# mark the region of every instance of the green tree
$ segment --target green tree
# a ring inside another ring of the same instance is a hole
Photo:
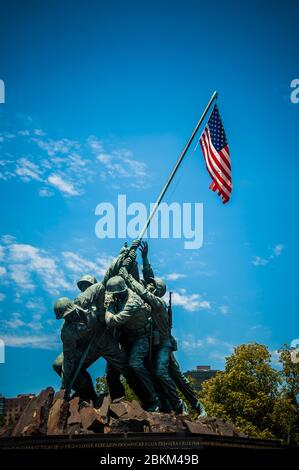
[[[294,349],[289,349],[288,345],[284,345],[284,346],[280,351],[280,361],[282,365],[282,371],[281,375],[282,381],[283,392],[296,406],[297,402],[297,398],[299,394],[299,353]]]
[[[215,377],[203,383],[201,397],[209,415],[223,418],[231,421],[247,434],[253,437],[266,438],[278,438],[288,441],[290,436],[294,434],[294,424],[296,420],[296,407],[284,390],[283,384],[284,380],[284,373],[274,369],[271,365],[271,355],[266,346],[254,343],[237,346],[231,356],[226,359],[225,371],[217,373]]]
[[[101,376],[103,377],[98,377],[96,380],[96,392],[99,394],[108,394],[109,392],[108,386],[107,383],[106,376]],[[130,401],[135,400],[139,402],[139,400],[133,391],[129,386],[126,381],[123,377],[121,377],[121,381],[124,387],[125,391],[126,399]]]

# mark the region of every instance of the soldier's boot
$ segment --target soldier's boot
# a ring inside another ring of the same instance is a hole
[[[203,418],[207,417],[207,413],[202,403],[198,400],[196,407],[196,411],[198,412],[198,417]]]
[[[175,409],[175,413],[178,414],[186,416],[190,415],[189,414],[189,413],[187,405],[182,399],[181,401],[181,405]]]

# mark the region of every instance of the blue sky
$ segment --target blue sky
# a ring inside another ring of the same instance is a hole
[[[2,203],[0,233],[0,335],[6,342],[6,364],[0,364],[0,392],[7,396],[25,392],[37,392],[46,385],[60,386],[50,365],[60,350],[59,333],[60,324],[53,319],[52,304],[59,295],[76,296],[75,280],[83,273],[90,272],[100,279],[111,257],[117,253],[124,240],[99,240],[95,235],[95,207],[102,201],[116,203],[118,194],[126,194],[129,202],[154,202],[213,90],[219,90],[219,105],[231,152],[234,188],[231,201],[226,205],[208,188],[210,182],[199,147],[194,153],[194,143],[165,200],[169,202],[202,202],[204,206],[204,244],[200,250],[184,250],[182,240],[151,240],[150,259],[156,272],[168,280],[169,288],[175,292],[174,331],[179,341],[178,358],[184,371],[202,363],[223,369],[225,358],[236,345],[253,340],[265,344],[274,352],[298,336],[297,308],[298,220],[297,197],[299,106],[290,101],[290,83],[298,74],[298,32],[299,8],[295,1],[143,1],[40,2],[27,0],[2,3],[0,24],[0,77],[6,85],[6,103],[0,105],[0,193]],[[94,377],[103,373],[104,361],[100,361],[91,368]]]

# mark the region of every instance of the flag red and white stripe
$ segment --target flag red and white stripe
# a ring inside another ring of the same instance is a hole
[[[229,202],[232,190],[232,180],[230,154],[225,133],[217,106],[215,105],[207,124],[199,140],[200,145],[203,153],[208,173],[212,177],[212,182],[210,188],[221,196],[223,203]]]

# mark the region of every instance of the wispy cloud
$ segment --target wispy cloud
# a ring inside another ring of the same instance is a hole
[[[18,302],[20,302],[20,295],[23,291],[30,293],[34,292],[38,286],[54,296],[67,292],[74,292],[76,289],[76,280],[84,274],[88,273],[102,278],[114,258],[105,254],[96,256],[94,260],[89,259],[83,255],[70,251],[56,252],[54,253],[29,244],[18,243],[14,237],[8,236],[2,237],[3,258],[2,262],[3,266],[3,275],[0,280],[3,285],[12,286],[16,289],[18,296]],[[26,304],[27,308],[45,309],[40,298],[34,298]]]
[[[21,319],[21,315],[18,313],[14,313],[10,316],[12,317],[8,320],[4,320],[0,323],[6,328],[11,329],[16,329],[20,327],[25,326],[25,322]]]
[[[204,347],[204,341],[200,339],[192,338],[194,337],[188,337],[190,338],[183,339],[181,342],[181,346],[182,350],[186,352],[191,351],[195,351]]]
[[[174,291],[172,299],[173,305],[179,306],[186,310],[191,312],[199,310],[207,310],[211,309],[211,305],[210,301],[204,300],[201,295],[196,293],[194,294],[188,294],[185,289],[181,289],[178,291]]]
[[[66,138],[54,139],[49,136],[41,129],[36,129],[29,127],[13,134],[6,132],[0,134],[0,144],[3,154],[7,157],[0,159],[0,179],[8,181],[14,178],[18,178],[25,183],[34,182],[39,185],[38,194],[42,197],[53,196],[57,191],[67,197],[74,197],[84,193],[87,185],[100,179],[110,185],[112,180],[120,187],[126,187],[143,188],[145,184],[148,185],[149,171],[145,163],[136,159],[130,150],[105,143],[95,136],[90,136],[81,141]],[[32,119],[27,125],[32,126]]]
[[[59,336],[55,334],[46,335],[19,335],[5,334],[1,334],[1,338],[6,346],[12,347],[23,348],[30,348],[50,350],[57,350],[59,347]]]
[[[5,251],[5,283],[13,283],[18,289],[30,291],[34,291],[36,286],[35,280],[40,282],[44,289],[53,294],[57,294],[60,290],[70,290],[72,286],[66,277],[61,267],[59,267],[57,259],[46,252],[46,251],[32,245],[17,243],[15,239],[11,238],[6,238],[6,243],[4,247]]]
[[[264,266],[268,264],[269,263],[269,259],[258,257],[260,256],[255,256],[252,261],[252,264],[255,266]]]
[[[2,320],[1,322],[2,328],[3,328],[7,330],[15,330],[20,328],[24,328],[26,330],[31,329],[35,331],[39,331],[43,329],[43,323],[39,320],[41,320],[41,315],[39,314],[34,314],[31,319],[30,321],[25,321],[21,314],[18,312],[14,312],[10,317],[8,320]]]
[[[285,248],[285,244],[276,244],[272,250],[272,251],[268,257],[264,257],[256,256],[253,257],[252,262],[253,265],[258,267],[263,266],[265,266],[271,262],[271,261],[280,256]]]
[[[167,273],[164,277],[166,281],[176,281],[180,279],[186,278],[187,277],[186,274],[179,273],[175,272],[172,273],[168,274]]]
[[[67,181],[64,177],[63,175],[56,174],[52,174],[48,177],[47,181],[53,186],[60,190],[61,192],[71,196],[75,196],[81,194],[79,193],[81,192],[76,189],[71,181]]]
[[[220,305],[219,308],[220,313],[224,315],[227,315],[229,312],[229,307],[226,305]]]
[[[120,149],[112,149],[109,151],[105,150],[103,141],[99,140],[94,136],[89,136],[88,143],[90,147],[101,167],[100,172],[100,176],[103,181],[110,180],[116,180],[119,185],[119,180],[122,180],[131,187],[138,188],[144,188],[145,185],[148,186],[148,180],[149,174],[147,166],[144,162],[135,159],[132,152],[126,148]]]
[[[0,277],[5,275],[6,274],[6,270],[5,267],[1,266],[0,267]]]
[[[232,353],[234,346],[229,342],[225,340],[219,338],[215,336],[210,336],[202,338],[199,338],[192,334],[189,334],[182,340],[180,345],[182,350],[187,354],[192,356],[194,355],[198,355],[199,350],[206,355],[206,357],[212,360],[223,362],[228,355]]]

